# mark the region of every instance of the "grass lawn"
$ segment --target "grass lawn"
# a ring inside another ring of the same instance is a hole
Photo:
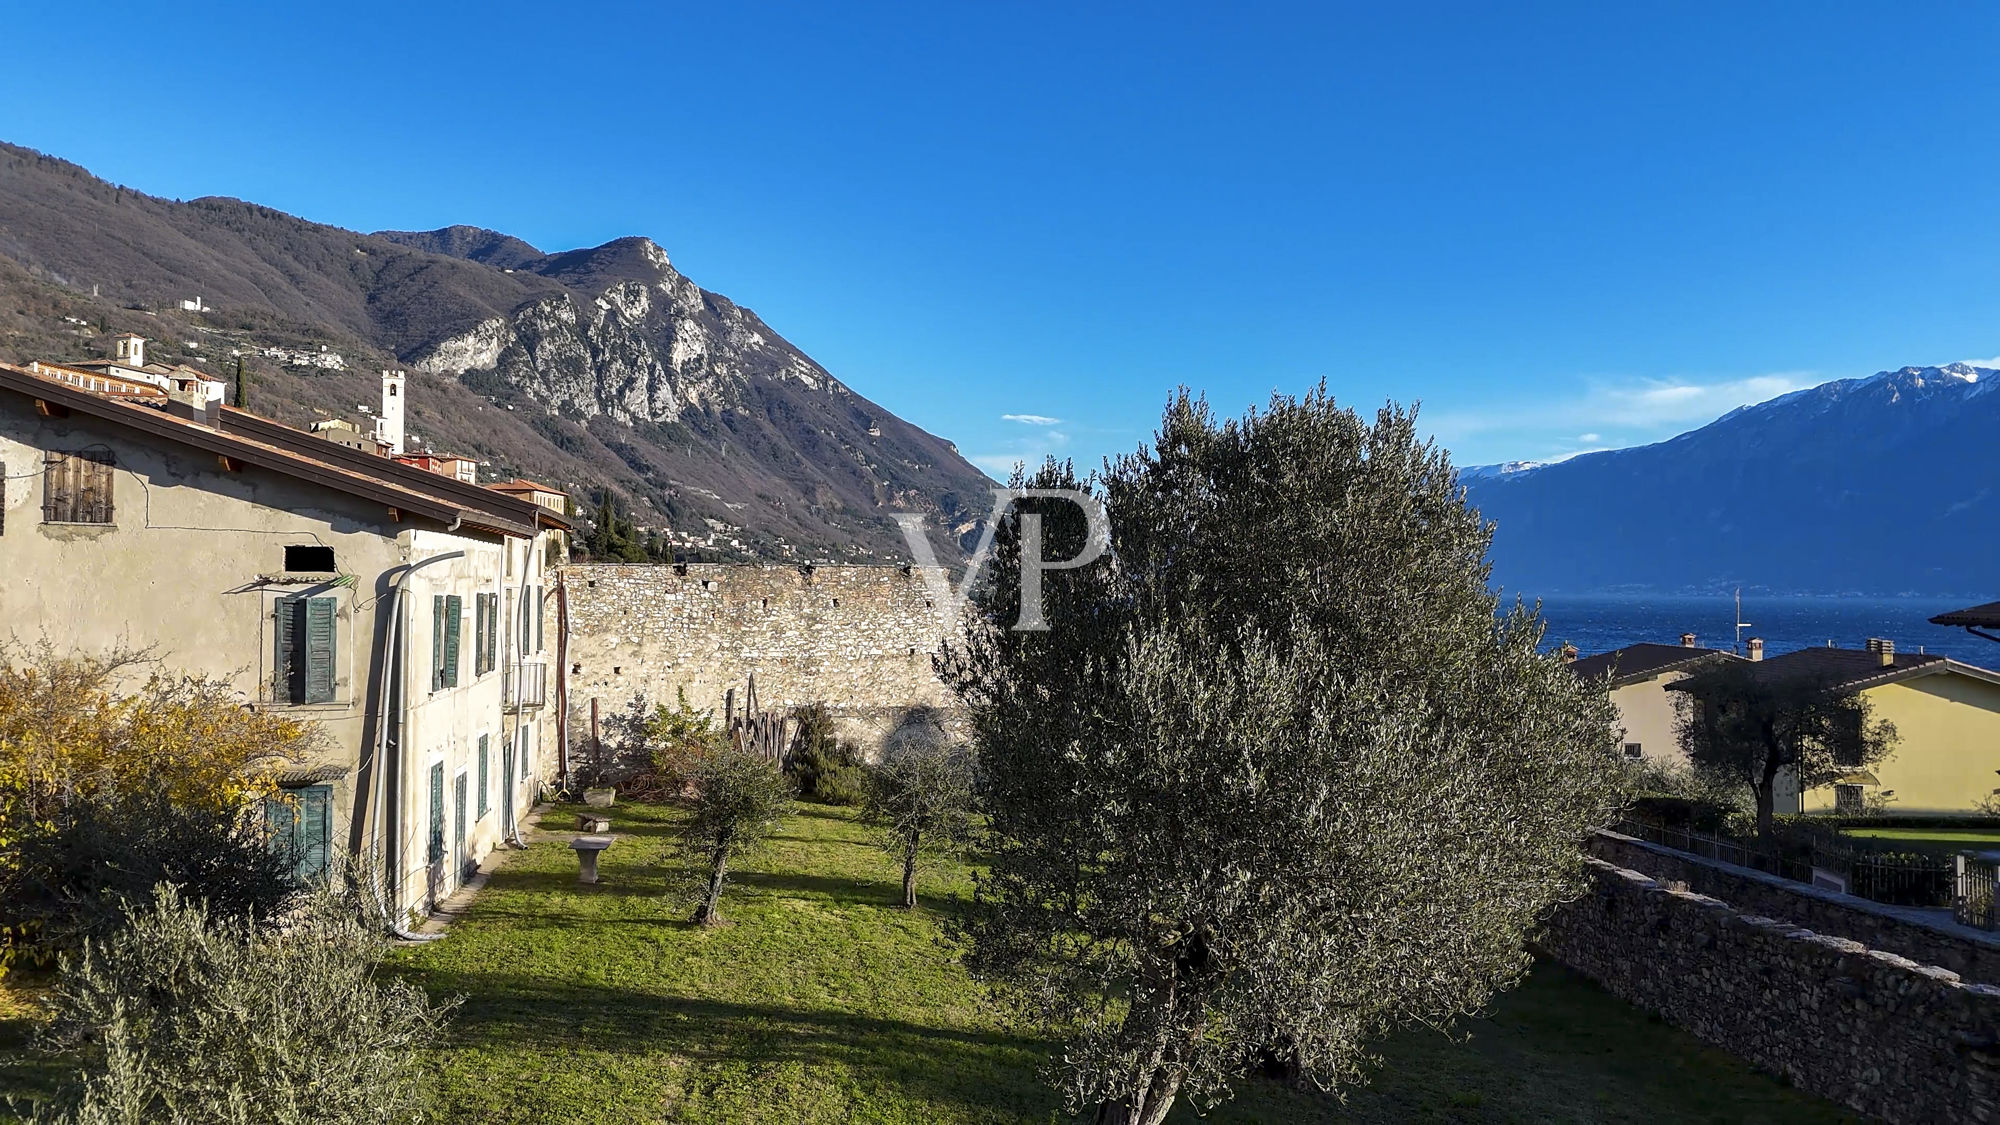
[[[1948,854],[1963,850],[1983,850],[2000,849],[2000,831],[1977,829],[1957,829],[1906,827],[1847,827],[1840,830],[1846,835],[1894,842],[1892,846],[1919,851]]]
[[[671,813],[623,803],[611,811],[619,842],[603,856],[604,885],[580,887],[571,851],[551,840],[513,857],[445,941],[398,952],[396,966],[436,995],[465,994],[450,1043],[438,1055],[446,1119],[513,1122],[694,1121],[1016,1122],[1053,1120],[1058,1103],[1034,1074],[1051,1045],[1013,1033],[937,944],[934,914],[897,909],[895,874],[848,813],[807,807],[733,880],[724,900],[725,927],[699,931],[660,898],[666,881],[657,865]],[[1391,1040],[1374,1083],[1339,1102],[1254,1082],[1208,1119],[1224,1122],[1568,1121],[1573,1122],[1835,1122],[1851,1118],[1651,1019],[1554,965],[1545,965],[1458,1041],[1419,1028]],[[955,870],[920,887],[933,901],[968,882]]]

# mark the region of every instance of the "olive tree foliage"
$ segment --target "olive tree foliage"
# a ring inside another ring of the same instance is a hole
[[[760,846],[779,820],[793,810],[793,785],[776,762],[718,740],[690,758],[684,770],[689,816],[680,824],[677,846],[687,871],[701,880],[692,921],[703,926],[721,924],[720,901],[731,861]]]
[[[1370,422],[1333,404],[1323,388],[1302,400],[1275,398],[1267,411],[1224,423],[1184,392],[1170,403],[1154,446],[1118,460],[1088,483],[1052,461],[1020,485],[1093,489],[1109,506],[1112,550],[1097,564],[1042,575],[1047,631],[1018,631],[1023,515],[1039,515],[1045,559],[1075,558],[1086,539],[1082,513],[1062,499],[1024,499],[997,532],[988,580],[974,598],[966,639],[939,657],[939,668],[970,714],[988,830],[980,842],[990,862],[959,931],[967,963],[1031,1020],[1067,1040],[1050,1067],[1071,1108],[1106,1122],[1159,1123],[1179,1097],[1212,1106],[1247,1069],[1276,1067],[1324,1089],[1361,1079],[1372,1039],[1400,1023],[1447,1024],[1518,980],[1530,962],[1524,944],[1552,906],[1581,888],[1581,837],[1614,814],[1619,784],[1609,701],[1537,648],[1543,624],[1520,605],[1500,615],[1485,560],[1491,529],[1465,503],[1445,454],[1417,438],[1414,414],[1387,406]]]
[[[1892,755],[1899,736],[1892,723],[1872,718],[1872,706],[1863,694],[1844,690],[1835,679],[1752,661],[1724,661],[1708,664],[1671,685],[1676,694],[1677,736],[1695,769],[1749,790],[1754,803],[1758,835],[1768,839],[1774,835],[1775,792],[1779,778],[1789,773],[1802,792],[1833,783],[1841,776],[1866,769]]]
[[[53,1017],[43,1034],[45,1047],[68,1054],[80,1063],[73,1088],[29,1120],[72,1125],[128,1125],[164,1121],[201,1125],[246,1125],[251,1122],[367,1125],[388,1120],[421,1120],[426,1108],[422,1051],[438,1038],[455,1003],[435,1004],[408,982],[376,979],[384,945],[351,896],[321,888],[278,933],[220,913],[164,884],[110,939],[92,942],[68,964],[50,1001]]]
[[[880,844],[901,869],[903,907],[914,910],[918,906],[916,886],[918,871],[925,860],[954,853],[969,839],[975,805],[973,789],[973,761],[964,748],[942,739],[921,739],[902,746],[869,772],[863,814],[880,828]]]

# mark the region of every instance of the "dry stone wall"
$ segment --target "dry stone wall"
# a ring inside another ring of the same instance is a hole
[[[1889,1122],[1989,1122],[1994,1118],[2000,1063],[2000,987],[1965,983],[1949,970],[1754,914],[1597,859],[1590,859],[1592,889],[1556,915],[1542,941],[1545,951],[1637,1005],[1808,1090]]]
[[[569,614],[568,667],[572,710],[586,712],[593,697],[604,711],[624,709],[637,696],[670,705],[682,690],[691,704],[720,714],[732,688],[741,707],[748,679],[754,674],[760,706],[789,708],[818,702],[829,705],[841,735],[854,740],[873,756],[900,739],[949,725],[955,704],[933,671],[932,659],[956,624],[948,606],[939,604],[919,567],[696,564],[678,565],[573,565],[562,568]]]

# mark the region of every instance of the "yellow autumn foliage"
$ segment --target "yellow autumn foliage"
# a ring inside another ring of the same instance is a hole
[[[54,830],[54,818],[67,804],[147,789],[182,807],[233,809],[273,791],[278,774],[310,757],[322,744],[318,725],[250,709],[229,682],[205,676],[182,675],[157,667],[142,652],[66,653],[44,646],[0,650],[0,885],[5,885],[18,844],[32,834]],[[0,973],[4,973],[9,935],[0,934]]]

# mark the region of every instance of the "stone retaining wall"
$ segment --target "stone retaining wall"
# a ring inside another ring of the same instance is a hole
[[[1596,980],[1613,993],[1801,1087],[1886,1121],[1955,1123],[1992,1121],[2000,1059],[2000,987],[1962,983],[1954,972],[1738,910],[1717,899],[1676,888],[1601,860],[1591,859],[1592,890],[1556,915],[1541,945],[1550,956]]]
[[[754,673],[761,707],[788,708],[818,702],[830,706],[840,732],[874,756],[903,737],[925,734],[950,721],[955,704],[933,671],[932,658],[955,625],[948,606],[937,605],[922,568],[893,566],[695,565],[573,565],[562,568],[570,619],[567,661],[573,711],[587,713],[592,697],[608,712],[623,709],[637,696],[671,705],[682,690],[693,705],[721,713],[732,688],[741,707],[747,680]]]
[[[1717,897],[1747,911],[1784,920],[1820,932],[1860,941],[1868,946],[1954,971],[1966,980],[2000,984],[2000,936],[1954,924],[1945,912],[1890,906],[1671,849],[1618,833],[1602,830],[1591,842],[1590,851],[1601,859],[1661,880],[1680,883],[1695,892]]]

